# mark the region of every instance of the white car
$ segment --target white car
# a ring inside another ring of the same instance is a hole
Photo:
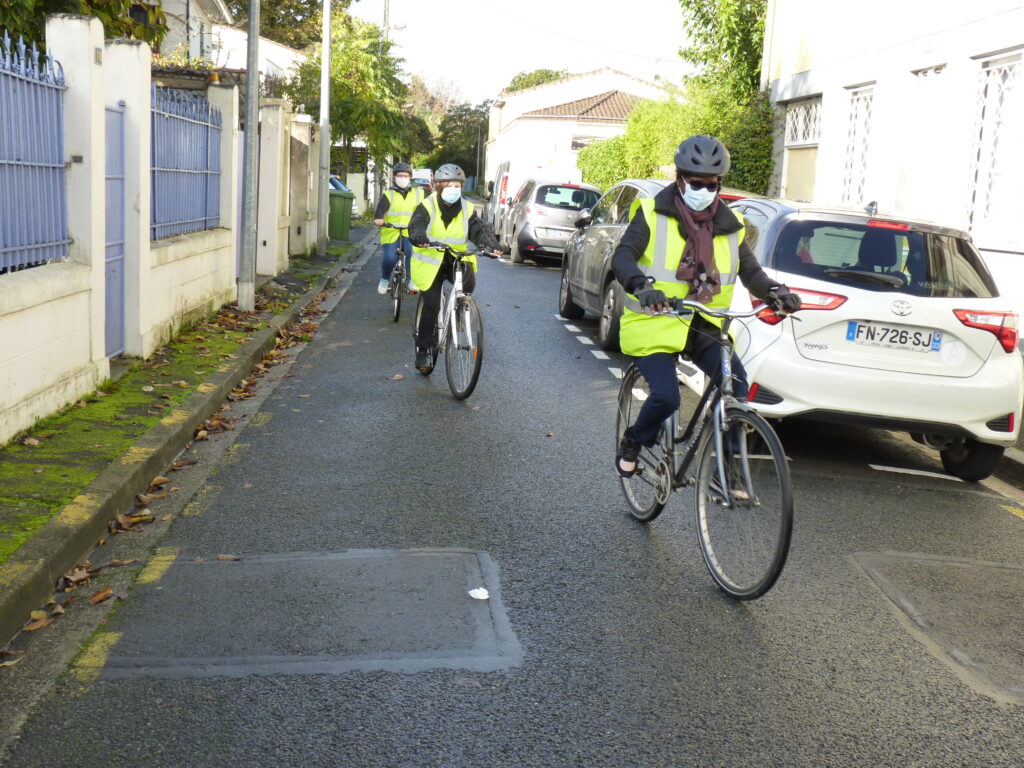
[[[801,294],[804,310],[784,322],[768,316],[737,327],[736,349],[747,369],[751,403],[768,418],[796,417],[856,423],[911,433],[918,441],[939,450],[946,471],[967,481],[990,476],[1004,451],[1017,440],[1024,392],[1022,357],[1018,349],[1018,316],[1000,295],[978,251],[964,232],[919,221],[750,197],[731,205],[745,219],[747,240],[767,273]],[[751,296],[744,290],[735,291],[734,308],[751,308]]]

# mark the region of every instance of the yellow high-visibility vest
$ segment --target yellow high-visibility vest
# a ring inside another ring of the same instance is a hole
[[[404,195],[393,189],[385,190],[384,195],[389,201],[389,207],[384,217],[384,221],[395,226],[408,227],[413,211],[423,200],[423,189],[415,186]],[[380,235],[380,244],[388,244],[396,242],[399,237],[399,230],[382,227]]]
[[[469,240],[469,222],[475,207],[464,199],[460,200],[461,210],[446,227],[441,216],[437,193],[432,193],[422,203],[430,216],[426,234],[430,242],[444,242],[453,252],[467,252]],[[443,261],[444,253],[440,251],[413,247],[411,262],[411,278],[419,290],[425,291],[431,286]],[[469,260],[475,272],[477,268],[476,256],[470,256]]]
[[[637,264],[645,275],[654,278],[654,287],[664,292],[669,298],[686,298],[690,289],[690,285],[677,281],[676,274],[686,244],[675,219],[654,212],[654,198],[647,198],[634,202],[631,218],[641,212],[646,218],[651,235],[646,250]],[[620,328],[620,346],[623,352],[632,356],[644,356],[659,352],[677,353],[684,349],[690,326],[690,319],[673,316],[652,316],[643,313],[636,298],[627,293]],[[731,304],[739,267],[739,245],[744,239],[744,230],[742,226],[738,231],[725,235],[716,235],[713,239],[713,253],[716,266],[720,274],[721,291],[708,303],[708,307],[727,308]],[[704,318],[720,327],[721,319]]]

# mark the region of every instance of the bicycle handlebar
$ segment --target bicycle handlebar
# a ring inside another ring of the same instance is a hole
[[[379,226],[383,228],[392,228],[394,229],[408,231],[408,227],[399,226],[386,222]]]
[[[735,311],[723,308],[712,308],[698,302],[686,299],[669,298],[668,302],[674,310],[664,314],[689,315],[698,312],[709,317],[739,319],[757,316],[767,309],[771,312],[782,317],[792,316],[792,313],[788,313],[783,310],[775,310],[767,304],[745,311]]]
[[[449,252],[458,257],[459,260],[463,260],[464,257],[471,256],[485,256],[491,258],[498,258],[498,256],[483,248],[476,246],[475,250],[463,252],[453,251],[449,245],[439,242],[430,242],[427,249]]]

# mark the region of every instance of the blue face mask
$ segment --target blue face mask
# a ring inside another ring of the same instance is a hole
[[[707,189],[694,190],[688,183],[681,193],[682,200],[691,210],[698,211],[703,211],[712,203],[716,196],[717,192],[707,190]]]
[[[449,204],[454,204],[461,198],[461,189],[453,186],[443,188],[440,193],[442,199]]]

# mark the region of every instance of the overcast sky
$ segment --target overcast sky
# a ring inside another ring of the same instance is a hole
[[[676,55],[684,41],[679,0],[586,0],[390,0],[390,25],[406,27],[390,33],[397,46],[393,53],[405,59],[405,69],[432,84],[444,79],[457,83],[462,100],[474,103],[496,97],[518,72],[545,68],[580,73],[607,66],[650,81],[656,74],[673,83],[692,70]],[[383,26],[385,0],[359,0],[350,7],[351,14]]]

